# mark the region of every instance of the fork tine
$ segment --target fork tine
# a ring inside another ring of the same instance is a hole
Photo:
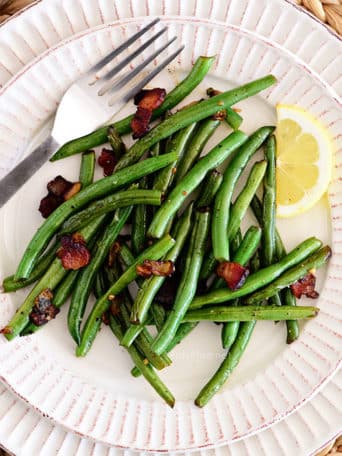
[[[118,90],[128,83],[131,80],[141,71],[153,60],[165,49],[178,37],[174,37],[164,45],[156,50],[155,52],[135,68],[127,74],[114,85],[111,85],[110,81],[106,84],[101,89],[98,93],[99,96],[103,95],[105,92],[110,91]]]
[[[165,27],[151,38],[149,40],[128,56],[114,68],[111,70],[106,74],[99,79],[98,82],[99,83],[103,81],[107,81],[111,79],[118,73],[129,63],[136,57],[141,53],[160,36],[168,29]],[[99,92],[99,95],[103,95],[107,89],[105,90],[101,89]]]
[[[183,50],[185,46],[183,45],[179,48],[172,54],[156,67],[147,75],[123,96],[121,94],[121,97],[125,103],[127,102],[137,93],[149,82],[169,64]],[[114,95],[109,101],[109,106],[112,106],[115,102],[116,97]],[[145,63],[144,67],[147,64]]]
[[[160,18],[156,18],[156,19],[146,26],[123,43],[117,48],[112,51],[98,62],[94,66],[90,68],[87,73],[89,75],[93,74],[97,72],[106,65],[128,47],[135,41],[160,21]]]

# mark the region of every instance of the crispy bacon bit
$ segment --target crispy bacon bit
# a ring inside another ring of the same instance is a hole
[[[150,275],[163,276],[165,277],[170,276],[174,273],[175,269],[174,263],[170,260],[164,261],[144,260],[143,264],[137,265],[136,268],[137,274],[145,278],[152,276]]]
[[[308,273],[302,278],[298,280],[294,283],[290,285],[290,288],[294,296],[299,299],[304,295],[309,298],[315,299],[318,298],[319,294],[315,289],[316,279],[315,275],[312,273]]]
[[[34,301],[34,306],[31,312],[29,317],[31,322],[37,326],[41,326],[45,324],[49,321],[55,318],[60,311],[60,309],[55,306],[52,302],[53,294],[51,290],[48,288],[40,292],[36,297]]]
[[[0,333],[5,335],[7,334],[11,334],[13,333],[13,329],[10,327],[7,326],[3,327],[0,331]]]
[[[108,176],[112,175],[115,167],[117,163],[117,160],[115,156],[114,151],[109,149],[103,148],[101,152],[101,154],[98,159],[98,164],[103,168],[103,172],[104,176]]]
[[[155,301],[163,306],[167,310],[171,308],[174,302],[178,287],[180,278],[176,271],[171,277],[167,277],[158,292],[155,297]]]
[[[63,235],[61,238],[61,246],[57,252],[57,257],[60,258],[64,269],[69,269],[76,270],[81,268],[89,264],[91,258],[91,254],[86,246],[86,243],[83,237],[80,233],[75,233],[72,235]]]
[[[58,207],[64,202],[64,201],[63,197],[54,195],[55,194],[50,193],[44,197],[40,202],[39,208],[38,209],[43,217],[46,218]]]
[[[226,117],[226,110],[221,110],[217,112],[211,117],[215,120],[223,121]]]
[[[121,246],[119,242],[117,241],[111,245],[108,257],[108,266],[111,267],[115,264],[117,257],[117,256],[121,249]]]
[[[245,281],[249,273],[248,268],[243,267],[240,263],[226,261],[219,264],[217,268],[217,275],[222,278],[226,281],[227,285],[230,289],[235,290],[241,287]]]
[[[153,110],[159,107],[165,99],[166,93],[165,89],[159,88],[155,88],[150,90],[141,90],[134,98],[134,102],[137,106],[137,110],[131,122],[131,126],[133,133],[133,139],[138,139],[145,135],[149,130],[149,122],[150,122]]]
[[[110,306],[110,312],[112,316],[117,316],[121,313],[120,308],[120,304],[119,299],[114,299],[116,300],[113,300]]]
[[[74,183],[73,183],[69,190],[64,193],[64,200],[66,201],[73,197],[76,194],[81,190],[81,184],[80,182],[76,182]]]
[[[107,311],[103,313],[102,316],[102,322],[106,325],[108,326],[109,324],[109,312]]]
[[[39,206],[39,210],[44,218],[46,218],[59,206],[65,201],[69,199],[81,190],[81,184],[78,182],[72,183],[59,175],[47,184],[48,193],[41,201]]]

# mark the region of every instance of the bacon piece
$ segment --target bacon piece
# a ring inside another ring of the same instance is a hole
[[[40,204],[38,209],[43,217],[46,218],[58,207],[64,202],[64,200],[62,196],[57,196],[52,193],[48,193],[40,202]]]
[[[217,120],[222,121],[225,119],[227,114],[226,115],[226,110],[221,110],[217,112],[216,112],[212,117],[213,120]]]
[[[52,181],[48,182],[47,187],[48,191],[53,194],[57,196],[64,196],[65,193],[72,187],[73,183],[67,180],[62,176],[58,174]]]
[[[40,292],[38,296],[36,296],[32,310],[29,316],[31,322],[37,326],[41,326],[45,324],[49,321],[55,318],[60,311],[60,309],[55,306],[52,302],[53,294],[51,290],[48,288]]]
[[[109,149],[103,148],[100,155],[98,159],[98,164],[103,168],[103,172],[104,176],[108,176],[112,175],[115,167],[117,163],[117,160],[115,156],[114,151]]]
[[[108,257],[108,266],[111,267],[114,265],[117,259],[119,253],[121,249],[121,246],[119,242],[117,241],[111,245]]]
[[[315,289],[316,279],[315,275],[312,273],[308,273],[302,278],[298,280],[294,283],[290,285],[290,288],[292,293],[295,297],[299,299],[304,295],[309,298],[315,299],[318,298],[319,294]]]
[[[152,276],[150,275],[163,276],[165,277],[170,276],[174,273],[175,269],[174,263],[170,260],[164,261],[144,260],[143,264],[137,265],[136,268],[137,274],[145,278]]]
[[[230,289],[235,290],[241,287],[244,283],[246,279],[249,274],[249,269],[236,262],[232,262],[226,261],[220,263],[217,268],[217,275],[225,280],[227,285]]]
[[[39,206],[39,210],[44,218],[46,218],[59,206],[65,201],[69,199],[81,190],[81,186],[80,182],[73,183],[67,180],[59,175],[47,184],[48,193],[41,201]]]
[[[63,235],[61,238],[61,247],[57,251],[57,257],[60,258],[64,269],[69,269],[76,270],[81,268],[89,264],[91,258],[91,254],[86,246],[86,243],[83,237],[80,233],[75,233],[71,235]]]
[[[149,123],[151,119],[153,110],[159,107],[165,99],[166,93],[165,89],[157,88],[147,90],[141,90],[134,98],[134,102],[137,106],[137,110],[131,122],[131,126],[133,133],[133,139],[138,139],[145,135],[149,130]]]

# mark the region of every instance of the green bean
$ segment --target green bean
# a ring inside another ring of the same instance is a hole
[[[200,281],[204,281],[208,280],[215,270],[217,265],[217,261],[214,255],[212,250],[208,250],[210,251],[206,254],[204,259],[202,265],[200,273]]]
[[[230,218],[231,218],[228,229],[228,237],[230,241],[236,234],[240,226],[242,220],[249,206],[251,201],[259,186],[264,176],[266,170],[267,162],[265,161],[261,161],[254,164],[249,175],[245,186],[236,199],[232,206]]]
[[[188,149],[188,144],[192,137],[196,128],[197,123],[192,123],[185,128],[179,131],[172,137],[167,141],[166,148],[166,152],[175,152],[177,155],[177,159],[171,164],[159,171],[156,176],[153,182],[153,188],[160,191],[165,194],[172,183],[179,162],[184,154]]]
[[[106,290],[106,279],[105,274],[103,269],[100,269],[97,273],[95,277],[94,284],[93,292],[96,299],[99,299],[103,294]]]
[[[56,255],[56,252],[60,245],[58,241],[55,241],[52,246],[48,248],[46,252],[41,256],[37,262],[28,278],[24,279],[16,279],[14,275],[9,276],[4,279],[2,285],[4,292],[12,292],[25,287],[31,284],[40,279],[49,267]]]
[[[166,96],[164,101],[160,107],[153,111],[152,115],[152,119],[156,119],[175,106],[187,96],[203,79],[210,69],[216,57],[199,57],[187,77],[182,81]],[[98,146],[107,142],[108,138],[108,126],[104,126],[89,134],[68,142],[61,147],[53,156],[49,161],[55,161]],[[117,122],[112,125],[119,135],[128,134],[131,130],[131,122],[134,115],[130,115],[125,118]]]
[[[195,294],[206,243],[210,220],[210,213],[197,211],[195,216],[193,233],[190,239],[189,247],[186,258],[185,266],[181,277],[174,304],[168,316],[162,329],[157,336],[151,348],[158,354],[163,353],[168,347],[175,335],[184,315],[186,312]]]
[[[296,340],[299,336],[299,326],[297,320],[290,320],[286,322],[287,332],[287,343],[289,344]],[[279,233],[277,229],[275,229],[275,257],[279,259],[283,258],[286,254],[286,250]],[[262,225],[262,205],[260,201],[256,195],[252,200],[251,205],[252,209],[259,223]],[[288,305],[296,306],[296,298],[289,289],[283,289],[280,295],[281,301]]]
[[[67,275],[61,281],[57,287],[52,300],[53,305],[58,308],[62,307],[71,294],[76,280],[79,272],[78,269],[74,271],[69,271]],[[31,335],[39,330],[44,326],[38,326],[31,322],[29,322],[21,332],[20,335],[21,336]]]
[[[229,261],[229,241],[227,234],[229,225],[232,218],[229,210],[236,183],[242,172],[251,158],[274,129],[273,127],[262,127],[253,133],[243,145],[231,161],[224,172],[223,181],[215,199],[212,224],[212,234],[214,257],[220,261],[224,260]]]
[[[255,226],[251,226],[247,231],[235,253],[233,257],[233,261],[240,264],[244,266],[246,265],[255,253],[260,243],[261,235],[262,232],[260,228]],[[236,322],[228,322],[224,324],[221,332],[222,346],[227,349],[231,347],[237,336],[240,324],[237,320]],[[239,304],[239,298],[231,302],[231,306],[234,307]]]
[[[33,269],[34,265],[54,234],[71,214],[80,209],[90,202],[109,193],[113,193],[117,189],[161,168],[173,162],[175,158],[174,154],[166,154],[162,156],[147,159],[112,175],[99,180],[82,190],[60,206],[49,216],[36,232],[26,249],[15,274],[15,278],[27,278]]]
[[[72,233],[78,230],[82,227],[86,225],[92,220],[102,215],[113,211],[118,208],[141,204],[156,205],[160,205],[162,196],[161,192],[155,190],[135,189],[125,190],[115,193],[93,203],[83,210],[72,216],[65,222],[61,230],[61,233]]]
[[[92,183],[94,178],[95,164],[96,159],[95,154],[95,152],[91,150],[82,153],[79,180],[82,186],[81,188],[83,189]]]
[[[306,275],[311,270],[314,268],[318,268],[327,262],[331,255],[331,250],[329,246],[325,246],[311,255],[302,262],[287,270],[277,278],[262,289],[255,292],[248,297],[246,301],[249,304],[253,304],[264,299],[268,299],[270,297],[276,292],[290,285]]]
[[[105,260],[111,246],[116,239],[130,215],[132,208],[130,206],[116,211],[111,222],[106,228],[102,235],[96,244],[95,252],[93,252],[91,262],[79,272],[77,283],[73,292],[68,314],[68,326],[70,334],[76,343],[79,344],[81,336],[81,323],[96,275]]]
[[[154,322],[158,332],[159,331],[160,331],[165,321],[166,317],[166,312],[164,308],[161,304],[156,303],[152,303],[152,304],[150,308],[150,312],[152,316]]]
[[[147,220],[147,208],[145,204],[138,204],[133,209],[132,219],[131,238],[131,243],[133,252],[137,255],[144,250],[146,240]],[[140,180],[139,188],[143,189],[147,189],[147,178],[145,177]]]
[[[174,337],[168,346],[165,352],[166,353],[167,353],[171,352],[173,348],[177,345],[191,332],[197,327],[198,323],[199,322],[194,322],[196,323],[182,323],[177,330],[177,331]],[[131,374],[135,377],[136,377],[140,376],[140,372],[137,368],[133,368],[131,372]]]
[[[26,327],[29,322],[29,317],[35,302],[36,297],[44,290],[48,288],[53,291],[61,281],[67,274],[69,271],[63,268],[62,264],[59,258],[55,258],[46,272],[28,295],[11,320],[6,326],[6,332],[5,337],[9,340],[11,340],[21,333],[22,330]],[[87,243],[102,224],[106,217],[103,216],[90,224],[81,231],[81,233]]]
[[[311,237],[301,243],[278,262],[262,269],[248,276],[243,286],[236,290],[223,289],[215,290],[205,295],[195,297],[190,306],[191,309],[195,309],[206,305],[222,303],[222,302],[229,301],[238,297],[245,296],[267,285],[273,281],[285,271],[293,266],[297,265],[314,252],[320,248],[322,244],[321,241],[314,237]]]
[[[162,276],[153,276],[144,281],[144,282],[138,293],[132,308],[131,318],[131,322],[136,323],[142,323],[146,320],[149,309],[156,295],[166,278]],[[176,241],[172,248],[165,257],[165,260],[175,262],[181,252],[189,233],[192,223],[192,204],[187,207],[184,213],[178,221],[172,234],[172,236]]]
[[[241,116],[232,108],[228,107],[230,108],[225,109],[226,113],[225,119],[228,125],[234,130],[238,130],[243,120]],[[208,88],[206,92],[209,97],[211,97],[219,94],[223,92],[216,90],[212,88]]]
[[[159,142],[150,147],[152,148],[149,150],[151,157],[156,157],[160,155],[161,143]]]
[[[145,323],[141,324],[130,324],[127,328],[123,336],[121,343],[121,345],[127,348],[131,346],[136,340],[141,333],[145,328],[147,325],[152,324],[153,318],[149,317]],[[153,339],[152,336],[150,342],[152,343]]]
[[[183,319],[184,322],[195,322],[204,320],[209,321],[222,322],[264,320],[273,320],[278,321],[290,319],[302,319],[315,317],[319,311],[318,307],[306,306],[275,306],[271,305],[267,306],[251,305],[231,307],[223,306],[215,306],[189,311],[185,315]]]
[[[243,119],[233,108],[229,107],[230,108],[226,108],[226,115],[225,119],[228,125],[234,130],[238,130],[240,127],[243,120]]]
[[[212,202],[216,194],[219,189],[222,182],[223,177],[221,173],[216,169],[214,169],[207,175],[201,187],[200,191],[200,195],[197,201],[196,205],[198,208],[203,207],[209,206]]]
[[[101,318],[103,314],[110,307],[110,297],[118,295],[124,288],[137,277],[136,266],[142,263],[145,259],[154,260],[158,260],[171,249],[175,242],[169,235],[167,235],[139,255],[134,262],[109,289],[102,297],[97,300],[86,322],[81,335],[81,341],[79,346],[76,351],[76,356],[85,356],[91,347],[92,344],[101,325]]]
[[[117,170],[124,168],[129,165],[138,161],[143,155],[152,145],[169,136],[192,123],[196,122],[208,117],[225,108],[241,100],[256,94],[272,85],[277,80],[271,75],[254,81],[245,85],[203,101],[194,105],[189,106],[180,110],[173,115],[156,126],[152,129],[143,137],[139,141],[135,142],[123,157],[119,161],[116,167]]]
[[[254,328],[256,320],[241,323],[237,337],[220,366],[213,376],[202,389],[195,400],[195,404],[200,407],[205,406],[214,395],[224,384],[231,373],[238,364],[247,346]]]
[[[168,355],[166,354],[159,355],[154,352],[151,347],[153,342],[153,338],[146,328],[142,326],[141,328],[135,325],[133,329],[135,334],[137,335],[135,342],[136,346],[150,363],[154,367],[160,370],[170,365],[172,362]],[[131,311],[131,303],[128,298],[128,294],[124,292],[124,300],[123,305],[120,305],[120,312],[126,327],[126,334],[129,330],[130,326],[129,315]],[[122,338],[120,343],[122,344]]]
[[[185,200],[199,185],[209,171],[215,168],[231,155],[246,139],[246,135],[239,131],[233,133],[222,141],[197,163],[194,166],[170,193],[155,215],[149,228],[148,233],[149,237],[161,238],[169,221],[181,206]]]
[[[276,145],[275,140],[275,136],[271,135],[267,140],[265,144],[265,158],[267,161],[267,166],[264,181],[263,206],[262,204],[263,212],[263,229],[262,242],[263,246],[262,251],[262,262],[264,266],[268,266],[274,262],[275,240],[275,207],[276,203],[275,176],[275,170],[276,166],[275,161],[275,151]]]
[[[217,120],[209,118],[210,119],[205,119],[199,123],[194,136],[190,142],[188,146],[186,154],[183,155],[177,166],[175,178],[176,185],[184,177],[193,165],[197,160],[202,152],[206,144],[217,128],[221,122]]]
[[[110,144],[114,153],[116,160],[119,160],[124,153],[126,152],[126,148],[119,134],[114,125],[108,127],[107,133],[107,137]]]
[[[144,359],[139,352],[134,346],[130,346],[127,350],[139,372],[143,373],[142,374],[148,382],[160,396],[170,407],[174,406],[175,401],[174,397],[165,384],[161,380],[149,364],[146,365]],[[114,334],[120,342],[123,335],[123,331],[118,319],[110,315],[109,320],[111,329]]]

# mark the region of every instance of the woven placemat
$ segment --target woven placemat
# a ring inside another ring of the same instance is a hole
[[[340,35],[342,35],[342,0],[293,0],[293,2],[307,10],[314,15],[320,20],[325,23],[333,29]],[[21,9],[30,4],[34,0],[0,0],[0,23],[2,22]],[[342,456],[342,435],[336,441],[332,442],[325,448],[319,452],[316,456]],[[0,456],[9,456],[6,452],[0,449]]]

